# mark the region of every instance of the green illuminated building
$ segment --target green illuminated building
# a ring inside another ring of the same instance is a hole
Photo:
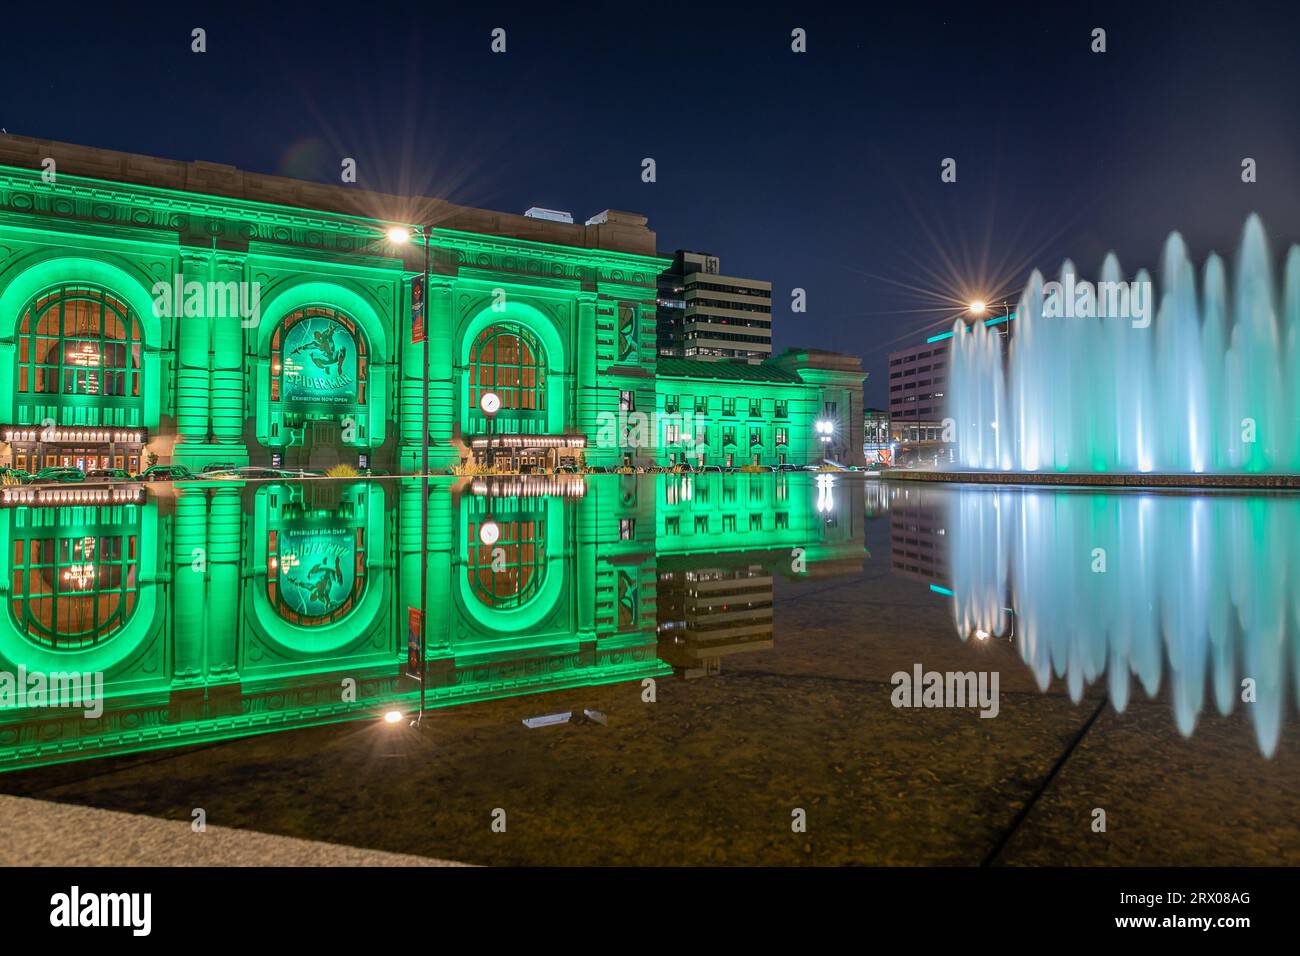
[[[655,344],[656,281],[666,266],[644,217],[610,210],[578,225],[258,175],[208,163],[184,163],[0,135],[0,462],[31,471],[51,464],[140,470],[151,462],[311,465],[351,464],[410,471],[420,459],[424,352],[428,348],[431,464],[439,469],[485,452],[490,428],[477,403],[487,389],[503,399],[490,436],[501,453],[521,463],[554,464],[583,455],[593,465],[690,459],[708,464],[807,463],[833,452],[844,462],[861,461],[861,370],[856,360],[815,351],[790,352],[762,364],[658,362]],[[422,241],[394,244],[388,230],[399,225],[429,227],[430,278],[423,306],[429,343],[412,342],[412,281],[425,273]],[[708,413],[679,423],[667,409],[685,406]],[[833,422],[834,449],[814,431],[818,421]]]
[[[428,566],[426,708],[687,672],[701,655],[710,660],[754,646],[751,631],[691,628],[699,602],[678,614],[667,594],[695,568],[752,568],[758,607],[771,604],[771,579],[861,569],[861,483],[824,476],[760,474],[458,481],[434,479],[427,549],[422,547],[419,480],[189,483],[178,495],[153,495],[137,484],[120,488],[11,486],[0,489],[0,587],[7,612],[0,617],[0,679],[7,673],[102,674],[107,704],[92,720],[79,708],[0,699],[0,769],[197,742],[418,709],[419,688],[404,675],[408,607],[420,605],[421,561]],[[487,520],[500,531],[493,547],[481,544]]]

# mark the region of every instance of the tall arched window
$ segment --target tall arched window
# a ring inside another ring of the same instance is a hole
[[[545,355],[538,339],[522,326],[510,324],[495,324],[486,328],[472,345],[470,355],[470,409],[477,408],[483,392],[496,392],[501,399],[501,410],[537,412],[545,411],[546,378]]]
[[[269,601],[282,619],[294,625],[322,625],[341,620],[353,611],[365,590],[367,574],[365,528],[324,527],[284,528],[270,531],[267,549],[267,585]]]
[[[341,406],[364,406],[368,398],[368,350],[365,336],[351,317],[330,307],[312,306],[294,311],[283,320],[272,335],[270,392],[272,401],[300,405]]]
[[[68,284],[50,290],[37,297],[24,312],[19,326],[18,391],[22,393],[130,397],[141,396],[143,338],[140,322],[129,306],[109,292],[100,288]]]
[[[545,577],[546,552],[544,519],[539,515],[517,514],[496,519],[486,514],[468,523],[470,545],[468,550],[467,573],[472,590],[483,604],[494,609],[506,609],[523,606],[537,594]],[[480,532],[482,523],[492,519],[500,531],[492,546],[481,543]]]
[[[66,651],[95,646],[123,628],[137,605],[139,584],[137,579],[138,541],[137,534],[51,534],[45,529],[29,529],[25,535],[14,527],[11,612],[20,630],[36,643]]]

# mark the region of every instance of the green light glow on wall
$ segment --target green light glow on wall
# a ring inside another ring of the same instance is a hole
[[[449,480],[433,485],[427,551],[420,548],[419,482],[211,483],[188,486],[172,504],[17,506],[0,509],[0,582],[11,592],[0,628],[0,671],[103,672],[107,702],[102,718],[88,722],[75,709],[0,709],[0,769],[172,746],[344,720],[371,719],[391,708],[414,708],[419,694],[399,677],[405,659],[405,607],[418,605],[421,557],[429,561],[427,608],[430,675],[424,694],[427,707],[670,674],[657,645],[657,582],[661,573],[740,562],[791,577],[790,549],[805,548],[809,570],[861,556],[861,484],[847,482],[833,493],[831,506],[810,476],[765,475],[590,479],[579,497],[452,494]],[[25,566],[42,547],[69,552],[55,592],[41,602],[14,602],[14,586],[28,589]],[[117,594],[128,579],[135,595],[119,620],[103,618],[103,634],[86,633],[87,611]],[[477,529],[489,519],[501,529],[496,548],[483,546]],[[52,646],[46,632],[75,634],[75,643]],[[342,680],[356,680],[356,700],[340,699]]]
[[[335,460],[412,471],[420,459],[424,349],[429,348],[429,438],[433,468],[455,465],[487,430],[470,397],[484,383],[470,353],[479,337],[496,326],[515,326],[538,344],[544,366],[543,407],[506,407],[493,424],[497,433],[585,438],[585,458],[592,465],[615,465],[628,458],[661,465],[687,456],[712,464],[814,462],[823,456],[811,427],[828,402],[839,405],[846,426],[860,407],[860,375],[835,381],[802,372],[754,384],[742,368],[703,383],[659,370],[655,346],[656,281],[669,259],[436,228],[430,230],[433,267],[426,303],[427,344],[410,342],[410,280],[422,266],[386,240],[388,222],[376,219],[63,175],[55,186],[35,172],[0,166],[0,387],[1,425],[101,424],[113,404],[114,424],[143,428],[149,454],[195,468],[214,462],[327,466]],[[61,286],[85,288],[122,302],[141,328],[139,393],[124,399],[36,390],[18,380],[22,353],[35,345],[19,330],[20,317],[49,290]],[[689,448],[657,421],[641,444],[598,440],[603,425],[629,403],[644,413],[662,411],[669,398],[705,401],[714,434]],[[196,309],[154,309],[155,286],[174,283],[258,291],[256,316],[231,316],[201,296]],[[748,398],[759,398],[762,421],[748,415]],[[734,447],[723,446],[723,430],[735,426]],[[305,309],[315,317],[294,324]]]

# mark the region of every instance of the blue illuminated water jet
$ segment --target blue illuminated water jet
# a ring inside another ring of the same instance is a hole
[[[1127,282],[1115,254],[1107,255],[1097,284],[1081,279],[1071,261],[1063,264],[1059,283],[1047,281],[1035,270],[1021,296],[1006,358],[999,335],[981,323],[956,322],[951,345],[949,411],[961,467],[968,469],[1037,472],[1300,473],[1300,246],[1292,245],[1286,258],[1281,289],[1275,288],[1268,241],[1258,215],[1247,219],[1231,282],[1222,258],[1211,253],[1198,276],[1180,235],[1171,233],[1163,251],[1158,287],[1144,270]]]

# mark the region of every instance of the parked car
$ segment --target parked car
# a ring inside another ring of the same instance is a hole
[[[87,480],[102,481],[132,481],[132,477],[126,470],[118,468],[101,468],[88,471],[85,476]]]
[[[188,480],[195,477],[187,467],[180,465],[154,465],[147,468],[137,476],[136,480],[146,482]]]
[[[205,465],[201,470],[201,474],[206,474],[214,472],[233,470],[237,468],[234,462],[215,462]]]
[[[706,465],[699,469],[700,473],[713,474],[722,474],[723,472],[722,466],[718,465]]]
[[[56,467],[43,468],[31,479],[35,482],[55,482],[64,483],[81,482],[85,480],[85,474],[77,468],[71,467]]]
[[[556,475],[565,474],[571,475],[574,474],[578,474],[580,470],[577,467],[568,465],[556,466],[555,473]]]
[[[26,483],[32,480],[31,474],[25,470],[4,466],[0,466],[0,479],[6,478],[10,479],[10,484],[14,481],[21,483]]]

